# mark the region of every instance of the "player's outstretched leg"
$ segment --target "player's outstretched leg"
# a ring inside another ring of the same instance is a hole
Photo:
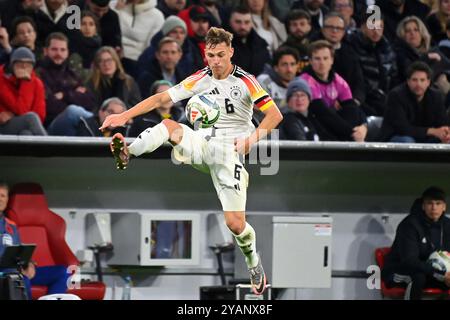
[[[244,255],[247,266],[250,274],[250,278],[253,292],[258,295],[262,294],[265,289],[267,281],[260,257],[256,251],[256,233],[252,226],[245,221],[245,212],[225,212],[225,219],[228,227],[234,236],[239,247]]]
[[[115,159],[118,169],[125,169],[129,162],[129,155],[139,156],[144,153],[149,153],[154,151],[165,142],[170,140],[171,144],[178,144],[182,138],[183,129],[178,123],[172,120],[165,119],[157,125],[151,128],[145,130],[135,139],[133,143],[128,146],[126,144],[125,139],[122,134],[118,133],[113,136],[110,146]]]

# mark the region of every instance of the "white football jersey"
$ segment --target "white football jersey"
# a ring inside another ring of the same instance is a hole
[[[260,85],[254,76],[244,71],[239,66],[234,66],[233,70],[226,79],[219,80],[213,77],[212,70],[208,67],[198,71],[167,91],[174,103],[187,99],[197,94],[210,95],[220,107],[220,115],[219,119],[214,126],[217,129],[225,129],[230,132],[250,132],[254,130],[254,126],[251,121],[253,113],[253,106],[256,106],[259,110],[263,111],[274,105],[272,99]]]

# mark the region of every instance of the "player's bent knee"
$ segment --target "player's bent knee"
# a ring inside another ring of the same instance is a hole
[[[227,226],[234,234],[241,234],[245,227],[245,214],[242,212],[225,212],[225,218]]]
[[[164,119],[162,122],[166,127],[168,131],[170,141],[176,144],[180,143],[181,142],[183,130],[181,126],[178,122],[168,119]]]

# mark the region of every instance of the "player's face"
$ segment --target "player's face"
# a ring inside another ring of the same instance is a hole
[[[420,71],[415,71],[407,81],[408,86],[411,91],[418,97],[423,97],[426,91],[430,85],[430,80],[428,77],[426,72]]]
[[[341,18],[337,17],[331,17],[325,20],[323,28],[322,27],[322,32],[326,40],[327,40],[333,44],[336,44],[341,42],[345,34],[345,23]]]
[[[308,110],[309,104],[309,99],[306,93],[305,93],[301,91],[297,91],[291,96],[288,102],[288,107],[292,110],[300,113],[304,113]]]
[[[332,58],[330,50],[327,48],[322,48],[312,53],[311,62],[312,68],[317,75],[322,76],[327,76],[329,73],[332,67],[333,63],[333,58]]]
[[[205,54],[208,64],[212,71],[216,75],[222,75],[230,69],[231,63],[231,59],[233,55],[234,51],[232,47],[225,45],[227,44],[223,42],[215,46],[206,46],[205,50]]]
[[[168,33],[167,36],[171,37],[178,41],[181,44],[183,44],[185,40],[186,36],[186,34],[185,30],[181,27],[176,27]]]
[[[277,65],[273,67],[276,73],[277,72],[282,79],[283,80],[289,82],[293,80],[297,72],[298,66],[297,62],[294,57],[295,56],[289,55],[285,55],[280,58]]]
[[[300,18],[302,19],[293,20],[289,22],[289,33],[294,36],[298,38],[302,38],[308,34],[311,30],[311,25],[307,19],[306,19]]]
[[[68,45],[66,41],[55,39],[54,39],[50,41],[49,47],[44,49],[44,51],[45,55],[49,57],[51,61],[57,65],[60,65],[64,63],[68,57],[69,53],[68,49]]]
[[[8,203],[8,198],[9,200],[8,194],[8,190],[6,188],[2,187],[0,187],[0,212],[3,212],[5,210]]]
[[[32,25],[28,22],[24,22],[17,25],[16,30],[16,34],[15,39],[18,45],[19,44],[25,46],[29,48],[34,48],[35,43],[37,36],[36,32]]]
[[[427,217],[434,221],[438,221],[439,219],[446,210],[446,204],[444,201],[440,200],[434,200],[428,199],[423,202],[422,208],[427,216]]]
[[[236,12],[232,14],[230,21],[230,25],[233,32],[234,33],[241,37],[245,37],[249,35],[251,31],[253,26],[251,16],[250,14],[242,14]]]
[[[419,28],[416,22],[412,21],[405,25],[405,30],[404,28],[405,34],[405,40],[411,47],[416,48],[420,47],[422,41],[422,37],[420,33]]]
[[[92,37],[96,35],[97,31],[95,22],[93,18],[89,16],[86,16],[82,18],[81,23],[80,30],[82,34],[86,37]]]

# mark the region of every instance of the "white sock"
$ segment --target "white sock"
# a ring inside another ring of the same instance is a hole
[[[237,243],[241,250],[244,255],[248,268],[254,268],[258,263],[258,257],[256,251],[256,235],[254,230],[252,226],[246,222],[246,225],[244,229],[241,234],[237,235],[232,232],[235,238]]]
[[[130,153],[135,156],[139,156],[144,153],[148,153],[152,152],[162,145],[165,142],[169,140],[169,133],[166,126],[162,123],[158,124],[152,128],[149,128],[143,131],[134,141],[128,148]]]

